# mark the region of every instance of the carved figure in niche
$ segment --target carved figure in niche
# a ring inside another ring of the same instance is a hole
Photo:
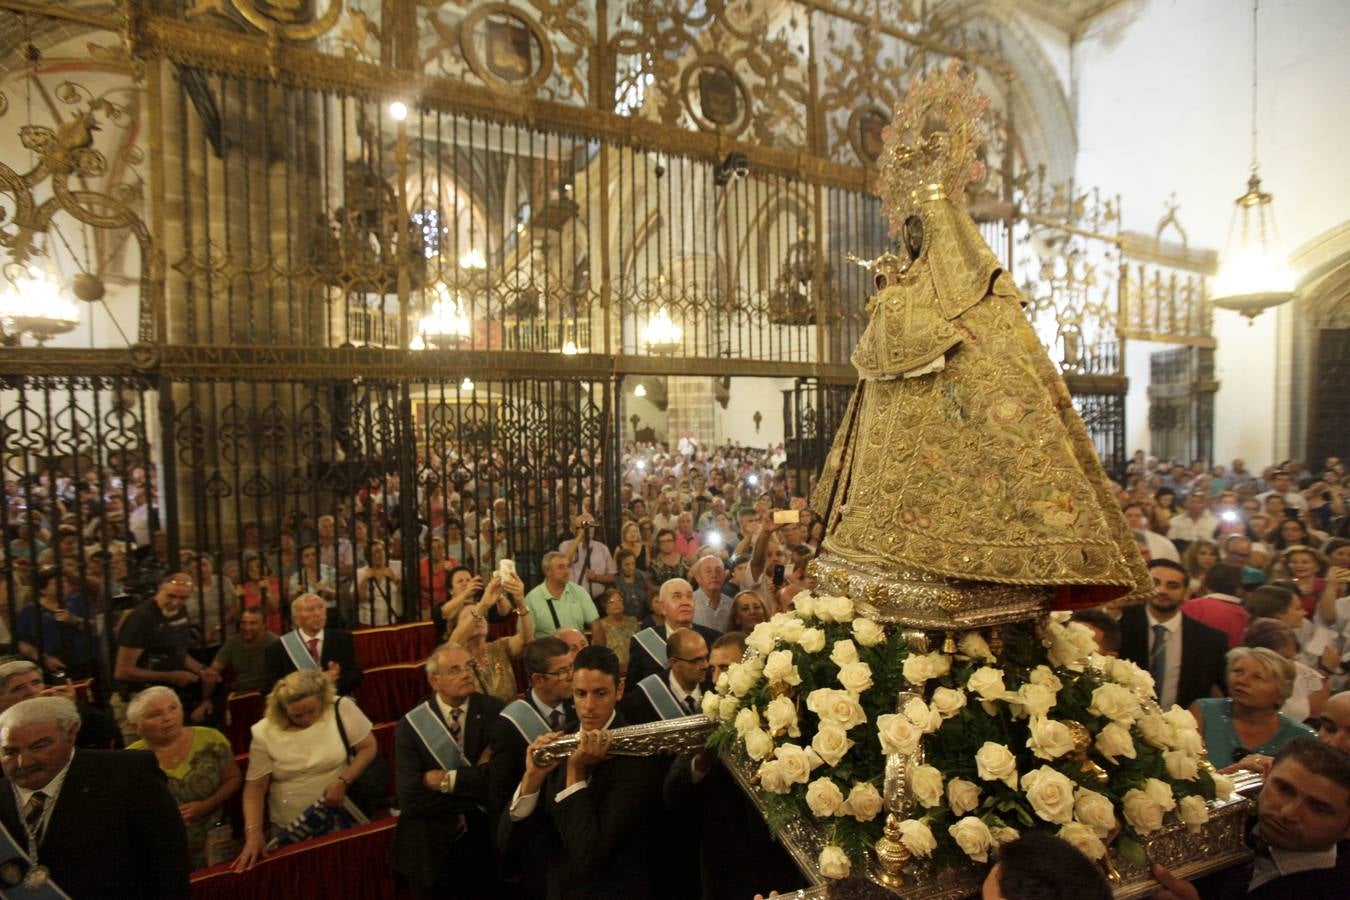
[[[974,153],[981,107],[970,82],[951,69],[941,90],[928,97],[911,90],[907,117],[898,109],[881,166],[881,194],[887,215],[911,262],[900,271],[881,269],[871,319],[851,359],[861,379],[823,471],[814,506],[826,511],[825,554],[838,560],[885,568],[905,580],[955,580],[1055,587],[1055,607],[1068,608],[1144,598],[1152,586],[1072,399],[1023,312],[1024,299],[959,202],[970,179],[981,174]]]

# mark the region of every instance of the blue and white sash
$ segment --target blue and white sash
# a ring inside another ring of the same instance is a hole
[[[70,900],[69,896],[49,877],[38,879],[41,883],[27,884],[25,876],[34,869],[31,858],[12,836],[4,825],[0,822],[0,896],[17,900]]]
[[[638,685],[662,719],[667,720],[682,718],[690,714],[681,707],[670,690],[666,680],[666,674],[652,674],[641,680]]]
[[[319,669],[319,663],[313,657],[297,629],[286,633],[281,636],[281,642],[296,669],[302,671]]]
[[[500,715],[512,724],[527,744],[531,744],[540,737],[550,731],[548,723],[531,703],[524,700],[517,699],[503,709]]]
[[[416,707],[407,714],[407,719],[424,745],[444,770],[452,771],[464,764],[463,752],[443,721],[431,707],[434,699],[425,702]]]
[[[666,639],[661,637],[654,628],[647,628],[637,633],[634,637],[638,644],[664,671],[668,666],[668,660],[666,646]]]

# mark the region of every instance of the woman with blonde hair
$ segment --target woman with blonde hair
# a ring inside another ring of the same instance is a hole
[[[1209,760],[1222,770],[1236,765],[1247,756],[1258,754],[1272,757],[1287,743],[1298,736],[1315,734],[1312,730],[1281,712],[1281,708],[1293,693],[1296,670],[1292,661],[1265,647],[1239,647],[1228,651],[1227,680],[1230,697],[1198,699],[1189,708],[1203,735]]]
[[[1188,545],[1182,559],[1182,563],[1189,577],[1189,586],[1194,596],[1200,596],[1196,592],[1201,590],[1206,572],[1219,560],[1218,546],[1213,542],[1206,540],[1195,540]]]
[[[264,855],[264,798],[272,827],[282,830],[320,799],[329,807],[342,806],[349,788],[375,758],[377,749],[371,723],[350,697],[337,698],[336,689],[325,673],[315,670],[300,670],[283,677],[268,696],[264,718],[253,725],[244,797],[245,844],[234,868],[245,871]]]

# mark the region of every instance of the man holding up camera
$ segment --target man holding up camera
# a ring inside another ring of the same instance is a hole
[[[573,538],[560,544],[559,551],[565,555],[569,568],[569,580],[587,589],[592,598],[598,597],[615,580],[618,570],[610,551],[602,542],[595,540],[596,524],[593,516],[586,512],[573,520]]]

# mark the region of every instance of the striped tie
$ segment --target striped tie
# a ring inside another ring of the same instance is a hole
[[[451,715],[451,720],[449,726],[449,730],[452,737],[458,742],[460,738],[461,730],[460,718],[463,712],[463,707],[452,707],[450,711]]]
[[[25,805],[23,813],[24,822],[27,832],[36,838],[39,832],[48,795],[41,791],[35,791]]]
[[[1155,682],[1155,687],[1158,697],[1162,698],[1164,679],[1166,672],[1166,649],[1169,635],[1166,626],[1158,624],[1153,626],[1154,643],[1149,655],[1149,670]]]

